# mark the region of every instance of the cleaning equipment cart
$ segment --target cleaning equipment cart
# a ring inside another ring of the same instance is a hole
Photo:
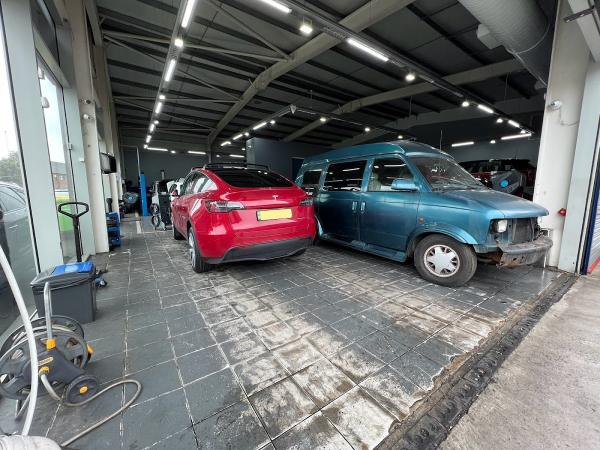
[[[109,245],[109,249],[112,250],[116,247],[121,247],[121,236],[120,217],[120,213],[116,212],[110,212],[106,214],[106,218],[107,230]]]

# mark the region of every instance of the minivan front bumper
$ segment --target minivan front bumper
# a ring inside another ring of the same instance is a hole
[[[511,267],[523,265],[533,264],[546,255],[546,254],[553,244],[552,240],[545,236],[541,236],[530,242],[515,244],[499,244],[499,248],[501,251],[499,258],[495,258],[499,266]]]

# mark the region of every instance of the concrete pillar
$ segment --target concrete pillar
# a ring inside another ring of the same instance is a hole
[[[95,249],[96,253],[108,252],[108,238],[106,226],[105,207],[100,161],[94,90],[91,57],[89,50],[90,46],[84,5],[82,0],[71,0],[66,3],[66,8],[73,35],[73,57],[77,63],[75,67],[75,76],[78,94],[84,146],[84,154],[90,204],[90,210],[95,240]]]
[[[590,58],[590,53],[579,28],[561,19],[572,12],[566,0],[560,0],[558,10],[548,86],[545,103],[545,114],[542,128],[534,198],[534,202],[541,204],[549,210],[550,214],[541,221],[542,228],[548,229],[554,242],[547,261],[550,266],[558,266],[563,242],[565,218],[557,213],[562,207],[566,209],[571,185],[571,178],[586,74]],[[553,109],[548,105],[555,100],[559,100],[563,103],[561,109]]]
[[[37,75],[36,51],[33,36],[30,3],[22,0],[1,0],[2,12],[15,108],[22,155],[24,164],[23,171],[26,175],[27,190],[36,252],[40,271],[54,266],[63,263],[63,259],[51,171],[44,117],[41,102],[40,84]]]

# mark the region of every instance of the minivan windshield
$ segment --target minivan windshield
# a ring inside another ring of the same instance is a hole
[[[455,161],[445,157],[439,156],[421,156],[410,158],[411,160],[434,190],[459,189],[486,189],[482,184],[471,175]]]

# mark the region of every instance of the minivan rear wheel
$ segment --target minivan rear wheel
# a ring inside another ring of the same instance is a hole
[[[188,231],[188,249],[191,265],[193,270],[197,273],[201,273],[206,272],[210,269],[210,265],[202,258],[195,235],[192,227],[190,227]]]
[[[445,286],[453,287],[460,286],[466,283],[471,279],[475,272],[477,267],[477,257],[472,247],[459,242],[452,238],[444,235],[434,234],[426,237],[419,242],[415,249],[414,256],[414,264],[421,277],[433,283]]]

